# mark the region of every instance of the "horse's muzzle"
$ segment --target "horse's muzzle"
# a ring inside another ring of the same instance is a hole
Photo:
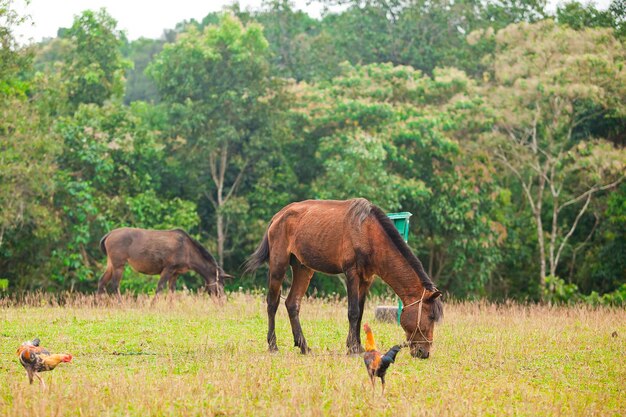
[[[426,350],[422,347],[421,346],[416,349],[411,351],[411,355],[416,358],[424,359],[428,359],[430,355],[430,352]]]

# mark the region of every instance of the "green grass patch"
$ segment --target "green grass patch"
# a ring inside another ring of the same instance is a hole
[[[429,360],[412,359],[405,348],[388,371],[386,396],[381,397],[379,380],[373,393],[361,357],[344,355],[347,332],[347,307],[344,301],[303,300],[301,322],[313,354],[304,356],[294,347],[288,317],[282,305],[277,316],[278,354],[267,353],[265,304],[262,297],[234,293],[223,306],[205,296],[180,293],[152,304],[149,297],[98,300],[89,296],[66,297],[62,305],[44,295],[32,296],[24,305],[0,299],[0,416],[88,415],[117,416],[273,415],[374,415],[393,416],[418,415],[577,415],[594,416],[626,415],[626,310],[583,307],[557,307],[464,303],[446,304],[444,321],[436,328],[434,349]],[[53,352],[74,354],[73,364],[61,364],[56,370],[42,374],[49,388],[43,392],[36,381],[31,387],[14,352],[21,342],[37,337]],[[371,323],[381,350],[403,340],[403,331],[394,324],[374,322],[373,314],[376,301],[368,301],[364,320]]]

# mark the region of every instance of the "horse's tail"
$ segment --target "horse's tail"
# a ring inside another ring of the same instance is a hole
[[[269,260],[269,254],[270,252],[268,236],[268,231],[266,231],[264,236],[262,240],[253,254],[245,261],[244,266],[244,274],[252,273],[267,261]]]
[[[102,238],[99,243],[100,249],[106,257],[107,256],[108,256],[105,244],[105,241],[111,233],[111,231],[104,236]]]

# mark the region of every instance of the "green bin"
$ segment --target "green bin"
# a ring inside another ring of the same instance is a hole
[[[406,243],[408,241],[409,231],[409,219],[413,214],[409,212],[400,212],[398,213],[387,213],[388,217],[392,220],[395,226]],[[400,318],[403,305],[401,300],[399,298],[397,316],[397,321],[400,325]]]

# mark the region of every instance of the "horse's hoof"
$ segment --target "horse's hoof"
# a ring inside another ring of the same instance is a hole
[[[359,346],[348,348],[347,355],[359,355],[365,352],[364,348],[363,347],[359,345]]]
[[[311,349],[307,347],[303,348],[301,348],[301,353],[302,355],[306,355],[311,353]]]

